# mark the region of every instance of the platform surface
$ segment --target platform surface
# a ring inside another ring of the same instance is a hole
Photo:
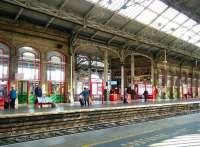
[[[8,117],[12,117],[13,115],[18,116],[26,115],[29,116],[33,115],[50,114],[54,114],[62,112],[66,113],[67,112],[71,112],[90,111],[99,110],[118,109],[124,108],[143,107],[153,106],[170,105],[177,104],[196,103],[200,103],[200,99],[196,98],[192,98],[188,99],[184,99],[180,100],[181,99],[171,100],[165,100],[149,101],[145,102],[142,100],[136,100],[132,101],[129,103],[125,104],[121,101],[113,102],[104,102],[103,105],[101,101],[97,101],[88,107],[89,106],[83,107],[82,108],[78,102],[76,102],[72,104],[56,104],[56,107],[54,108],[49,107],[37,108],[33,108],[35,107],[30,105],[24,106],[20,106],[14,110],[0,110],[0,118]]]

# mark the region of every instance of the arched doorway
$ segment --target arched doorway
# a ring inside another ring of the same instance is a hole
[[[134,58],[134,77],[133,81],[135,89],[136,89],[137,97],[140,98],[143,96],[144,91],[147,91],[149,96],[147,97],[149,98],[153,98],[153,84],[152,73],[153,75],[152,64],[153,64],[151,60],[151,59],[141,55],[135,55]]]
[[[76,58],[75,71],[76,72],[75,95],[76,98],[79,98],[80,93],[82,92],[84,88],[87,88],[90,92],[90,96],[92,96],[93,100],[97,101],[101,101],[102,100],[103,92],[103,70],[104,64],[101,57],[95,56],[92,57],[92,56],[81,54],[76,54]],[[74,99],[77,100],[79,99]]]
[[[18,63],[16,80],[18,81],[18,103],[20,104],[29,103],[29,97],[30,93],[34,93],[34,90],[35,84],[40,84],[40,54],[38,51],[31,47],[22,47],[18,49],[17,53]]]
[[[145,90],[148,91],[149,97],[150,98],[154,97],[153,96],[153,81],[152,77],[153,73],[152,66],[152,60],[148,57],[138,54],[135,53],[135,54],[127,56],[124,61],[123,66],[121,62],[118,58],[112,58],[111,70],[112,72],[111,76],[112,81],[116,81],[115,84],[116,85],[111,85],[111,90],[115,93],[119,95],[123,95],[123,94],[129,98],[130,98],[130,93],[131,95],[133,88],[135,91],[136,97],[133,96],[132,98],[141,98]],[[122,87],[121,83],[122,79],[121,66],[125,67],[124,68],[124,93],[121,93],[121,87]]]
[[[46,73],[48,84],[48,95],[50,95],[54,102],[64,102],[65,88],[65,59],[63,55],[58,52],[54,51],[47,53],[47,58],[48,62],[47,65],[47,69]]]
[[[10,88],[9,72],[10,58],[9,50],[10,50],[8,46],[0,42],[0,105],[3,105],[4,103],[4,98],[6,98],[8,96]]]

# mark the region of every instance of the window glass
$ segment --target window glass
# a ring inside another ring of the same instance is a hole
[[[7,46],[4,44],[0,42],[0,80],[3,80],[1,79],[7,80],[8,78],[9,72],[8,68],[9,70],[9,50],[8,46]]]
[[[180,27],[174,31],[173,34],[174,36],[179,37],[183,35],[187,30],[188,32],[188,29],[184,27]]]
[[[189,29],[193,27],[197,24],[196,21],[195,21],[191,19],[188,20],[188,21],[183,24],[183,26],[187,27]]]
[[[50,60],[51,62],[60,63],[61,63],[61,58],[56,56],[52,56]]]
[[[196,33],[199,33],[200,31],[200,25],[196,25],[190,29],[192,30],[192,31]]]
[[[164,3],[158,0],[155,0],[149,7],[149,9],[153,10],[155,12],[160,13],[164,11],[168,6]]]
[[[160,16],[151,24],[154,28],[159,29],[163,28],[166,24],[167,26],[167,24],[169,21],[170,20],[162,16]]]
[[[178,27],[179,25],[173,22],[168,23],[162,30],[161,28],[161,30],[167,33],[171,33],[175,31]]]
[[[130,0],[132,1],[126,0],[87,0],[93,3],[95,3],[102,7],[106,8],[112,11],[115,11],[121,8],[121,9],[118,13],[129,18],[145,24],[150,24],[150,27],[157,29],[169,34],[174,35],[174,36],[191,43],[196,41],[197,36],[193,39],[192,39],[195,35],[199,34],[200,29],[200,25],[194,20],[189,18],[189,17],[182,13],[167,5],[161,0]],[[194,44],[199,46],[197,42]],[[124,5],[124,4],[128,2],[128,4]],[[184,34],[188,31],[190,31],[186,34]]]
[[[137,20],[145,24],[149,24],[156,16],[157,18],[157,14],[147,9],[143,11],[144,12],[140,14],[136,19]]]
[[[136,4],[132,6],[131,6],[126,9],[122,9],[119,13],[126,16],[130,18],[134,18],[144,10],[144,7],[140,5]]]
[[[173,22],[180,24],[184,23],[185,21],[189,19],[187,16],[181,13],[180,14],[172,20],[175,21]]]
[[[184,33],[184,35],[180,37],[184,40],[187,41],[191,39],[193,37],[194,33],[190,31],[186,31],[188,32]]]
[[[195,35],[188,41],[191,43],[196,43],[200,42],[200,36],[199,35]]]
[[[39,52],[31,47],[23,47],[18,49],[18,67],[17,71],[20,79],[16,79],[18,80],[22,80],[37,81],[40,79],[39,74],[40,76],[39,70],[40,72],[40,63],[39,56],[40,58]]]
[[[26,52],[24,53],[23,53],[22,57],[28,59],[35,59],[35,54],[30,52]]]
[[[172,8],[168,8],[162,15],[163,16],[171,20],[172,19],[176,17],[174,16],[176,16],[180,13],[178,11]]]
[[[65,63],[63,61],[64,58],[60,53],[56,52],[50,52],[47,54],[47,58],[49,58],[47,66],[47,80],[49,81],[64,82],[64,78],[65,68],[64,69]]]

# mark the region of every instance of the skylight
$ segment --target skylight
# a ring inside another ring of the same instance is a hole
[[[159,0],[87,0],[93,3],[97,4],[100,6],[116,12],[124,16],[150,26],[156,29],[172,35],[178,38],[193,44],[199,47],[200,47],[200,24],[199,24],[194,20],[190,18],[184,14],[167,5],[163,2]]]

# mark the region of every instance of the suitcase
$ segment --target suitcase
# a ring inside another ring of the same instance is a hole
[[[81,97],[79,100],[81,106],[84,106],[84,101]]]
[[[88,99],[89,101],[90,106],[93,102],[93,100],[91,96],[90,95]]]

